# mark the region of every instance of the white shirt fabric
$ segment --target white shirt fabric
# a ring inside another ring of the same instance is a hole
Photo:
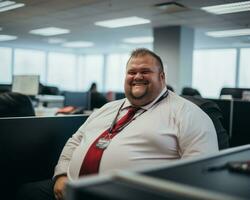
[[[155,105],[155,103],[166,90],[165,88],[155,100],[155,101],[144,107],[135,115],[135,119],[113,138],[111,142],[103,154],[100,164],[99,173],[105,172],[115,169],[123,169],[135,167],[156,165],[169,162],[175,160],[218,152],[218,145],[216,133],[214,126],[210,118],[197,106],[191,102],[181,97],[170,91],[167,97]],[[123,99],[108,103],[98,110],[93,113],[72,137],[67,142],[62,152],[55,170],[54,176],[62,174],[67,174],[70,180],[78,179],[79,172],[85,155],[91,145],[97,137],[110,127],[121,105],[125,101],[120,113],[118,119],[127,113],[127,107],[131,105],[127,99]]]

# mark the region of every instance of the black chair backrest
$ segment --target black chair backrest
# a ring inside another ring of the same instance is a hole
[[[200,92],[196,89],[189,87],[184,87],[182,90],[181,95],[190,96],[196,96],[201,97],[201,96]]]
[[[31,99],[26,95],[14,92],[6,92],[0,94],[0,117],[20,117],[31,116],[35,116],[35,112]]]
[[[212,101],[198,97],[188,96],[182,96],[185,98],[189,100],[198,106],[210,117],[213,122],[214,126],[216,130],[219,148],[221,150],[229,147],[229,136],[225,128],[223,127],[222,122],[223,116],[220,109],[216,103]]]

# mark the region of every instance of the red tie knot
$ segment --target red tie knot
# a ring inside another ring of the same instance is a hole
[[[140,111],[140,107],[138,107],[130,106],[128,110],[128,113],[135,114],[139,109]]]

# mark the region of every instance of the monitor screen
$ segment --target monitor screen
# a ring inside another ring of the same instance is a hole
[[[65,91],[64,94],[65,99],[64,104],[65,106],[69,106],[82,107],[86,110],[89,110],[90,108],[90,97],[91,99],[89,92],[75,92]]]
[[[14,75],[13,77],[12,88],[12,92],[16,92],[21,93],[27,95],[37,95],[39,91],[39,75]]]

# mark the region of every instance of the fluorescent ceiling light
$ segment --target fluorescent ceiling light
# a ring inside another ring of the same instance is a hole
[[[250,28],[246,29],[236,29],[232,30],[216,31],[206,32],[206,35],[213,37],[230,37],[239,36],[250,35]]]
[[[0,35],[0,41],[8,41],[17,39],[17,36],[9,35]]]
[[[90,47],[94,45],[94,43],[85,41],[75,41],[71,42],[67,42],[62,45],[63,47],[76,48],[81,48]]]
[[[202,7],[201,9],[206,11],[210,13],[217,14],[219,15],[220,14],[234,13],[238,12],[249,11],[250,9],[250,1],[242,1],[244,2],[239,2],[224,4],[212,6]]]
[[[23,3],[17,3],[13,2],[12,4],[12,1],[6,1],[2,2],[0,4],[0,12],[2,12],[15,9],[21,7],[25,6],[25,4]],[[5,3],[5,2],[11,2],[9,3]],[[3,3],[7,4],[5,6]],[[2,6],[1,5],[2,3]]]
[[[15,2],[13,1],[1,1],[0,4],[0,8],[11,5],[15,4]]]
[[[66,39],[58,38],[50,38],[47,40],[49,44],[58,44],[66,42]]]
[[[63,29],[55,27],[45,27],[47,28],[35,29],[30,31],[29,33],[39,35],[46,36],[50,36],[63,34],[70,33],[70,30],[66,29]]]
[[[151,43],[155,40],[154,39],[153,37],[133,37],[131,38],[126,38],[122,41],[126,43],[136,44],[147,43]]]
[[[147,19],[141,18],[134,16],[133,17],[121,18],[110,20],[101,21],[95,22],[95,25],[100,26],[106,27],[109,28],[115,28],[129,26],[137,25],[142,24],[150,23],[151,21]]]

